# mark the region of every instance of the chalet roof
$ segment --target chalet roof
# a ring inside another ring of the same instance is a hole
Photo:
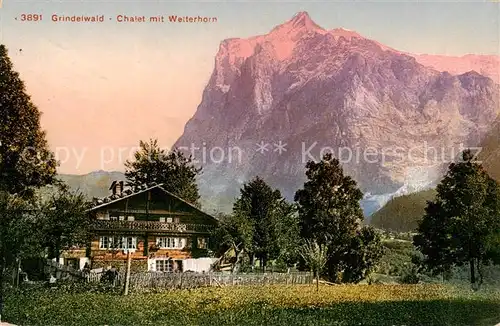
[[[98,199],[94,204],[94,205],[89,211],[93,211],[107,206],[116,203],[120,201],[134,196],[151,190],[156,188],[159,189],[168,195],[182,202],[201,214],[218,221],[217,218],[201,210],[197,207],[187,201],[168,191],[163,188],[163,184],[158,184],[146,185],[147,184],[133,188],[130,188],[123,191],[121,195],[118,194]]]

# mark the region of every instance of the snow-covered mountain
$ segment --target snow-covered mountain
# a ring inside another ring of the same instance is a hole
[[[477,145],[498,113],[499,89],[493,80],[472,70],[458,75],[440,71],[439,63],[434,63],[434,68],[420,64],[422,58],[402,53],[346,29],[325,30],[312,21],[307,13],[301,12],[285,23],[274,28],[267,34],[244,39],[235,38],[222,41],[216,57],[214,70],[195,114],[187,123],[183,134],[174,146],[181,147],[196,158],[204,168],[200,180],[200,189],[205,201],[220,209],[227,209],[243,183],[258,174],[290,198],[305,180],[304,167],[307,160],[318,158],[329,150],[342,161],[346,172],[355,178],[365,194],[365,211],[368,215],[392,196],[427,188],[440,176],[443,166],[464,147]]]

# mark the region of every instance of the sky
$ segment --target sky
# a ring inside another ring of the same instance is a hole
[[[288,20],[298,11],[306,11],[316,23],[326,29],[342,27],[356,31],[364,36],[401,51],[416,53],[453,55],[478,54],[500,54],[499,39],[500,3],[491,1],[446,2],[384,1],[296,1],[292,2],[274,1],[127,1],[123,0],[93,1],[28,1],[0,0],[0,42],[6,45],[15,68],[25,82],[27,91],[42,113],[42,127],[46,130],[49,144],[61,162],[59,173],[83,174],[96,170],[123,170],[123,163],[134,152],[140,140],[156,138],[162,146],[169,147],[180,137],[186,123],[194,114],[213,69],[215,56],[222,40],[235,37],[247,37],[267,33],[274,27]],[[141,16],[169,15],[216,17],[216,23],[128,23],[116,21],[116,15]],[[52,22],[51,17],[55,15],[105,15],[104,23]],[[42,19],[35,22],[23,21],[23,14],[41,15]]]

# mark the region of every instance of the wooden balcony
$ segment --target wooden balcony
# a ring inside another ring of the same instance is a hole
[[[213,230],[214,226],[210,225],[177,223],[171,223],[155,221],[131,221],[93,220],[93,229],[101,231],[153,231],[179,233],[208,233]]]

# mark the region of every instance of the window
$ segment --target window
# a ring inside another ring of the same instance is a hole
[[[119,220],[122,221],[126,220],[125,219],[125,216],[119,216]]]
[[[128,221],[134,221],[135,219],[135,217],[133,216],[128,216],[127,220],[128,218]]]
[[[110,241],[109,237],[105,236],[101,236],[103,237],[100,237],[99,248],[102,249],[108,249],[110,246]]]
[[[137,249],[137,238],[135,237],[117,237],[101,236],[100,239],[99,244],[99,248],[104,250],[113,249],[123,250],[126,249]]]
[[[118,221],[118,217],[116,216],[110,216],[110,220],[116,221],[117,219]]]
[[[159,218],[160,222],[174,223],[172,222],[178,223],[179,221],[179,219],[178,218],[166,217],[161,217]]]
[[[165,259],[159,260],[157,258],[156,263],[156,271],[159,272],[173,272],[173,261],[169,259]]]
[[[197,238],[197,248],[200,249],[207,249],[207,239],[205,238]]]
[[[125,238],[126,240],[126,249],[136,249],[136,238],[134,237],[129,237]]]
[[[156,237],[156,242],[157,246],[161,249],[180,249],[184,248],[186,243],[186,239],[182,238],[166,237],[158,237],[157,239]]]

